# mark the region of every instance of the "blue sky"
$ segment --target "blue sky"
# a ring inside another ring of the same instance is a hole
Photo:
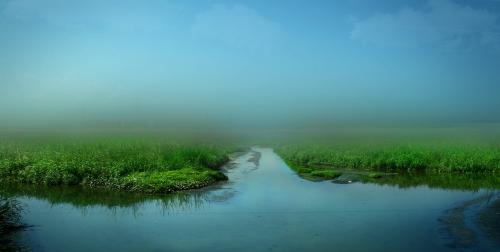
[[[215,119],[225,122],[252,120],[272,121],[301,120],[355,121],[382,120],[401,120],[500,121],[500,0],[358,1],[126,1],[0,0],[0,116],[6,121],[67,118],[74,120],[95,120],[99,118],[187,118]]]

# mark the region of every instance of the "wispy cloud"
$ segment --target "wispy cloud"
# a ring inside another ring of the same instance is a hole
[[[241,5],[225,6],[227,5],[214,5],[209,9],[198,14],[192,27],[192,32],[195,37],[210,40],[218,43],[222,43],[227,46],[243,49],[259,49],[266,48],[273,45],[276,41],[282,35],[282,31],[279,25],[271,20],[261,15],[254,10],[245,6]]]
[[[440,47],[447,50],[467,50],[480,47],[500,50],[500,25],[497,23],[499,18],[497,14],[484,9],[478,9],[468,6],[459,4],[450,0],[432,0],[427,3],[426,8],[420,9],[408,8],[402,9],[394,13],[379,13],[365,19],[357,20],[353,22],[353,28],[351,34],[351,38],[357,40],[375,44],[382,46],[395,46],[412,48],[429,46],[436,47]]]
[[[76,29],[96,29],[109,30],[121,32],[150,31],[160,30],[167,22],[161,19],[167,15],[146,4],[138,4],[131,1],[96,1],[92,0],[84,1],[72,1],[50,0],[43,1],[33,0],[10,0],[4,6],[3,10],[0,10],[0,17],[19,20],[27,22],[40,22],[49,25],[61,28]]]

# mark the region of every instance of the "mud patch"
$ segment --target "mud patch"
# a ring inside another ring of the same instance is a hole
[[[251,157],[246,161],[253,163],[257,168],[259,166],[261,155],[261,153],[256,151],[252,151],[251,153]]]
[[[484,221],[490,226],[486,227],[495,229],[495,225],[499,225],[496,223],[492,223],[492,218],[497,217],[492,215],[491,210],[494,214],[499,209],[492,210],[489,203],[493,197],[496,197],[495,194],[486,194],[474,199],[466,201],[453,208],[446,211],[444,215],[439,220],[442,225],[442,231],[445,236],[446,244],[449,247],[456,249],[474,249],[478,244],[479,235],[477,230],[474,226],[474,224],[479,224],[478,212],[477,209],[481,209],[480,213],[486,214]],[[498,231],[498,227],[496,227],[496,231]]]
[[[480,213],[477,220],[478,225],[482,228],[489,237],[491,239],[497,242],[500,242],[500,195],[496,195],[498,196],[492,200],[491,204],[483,210]]]

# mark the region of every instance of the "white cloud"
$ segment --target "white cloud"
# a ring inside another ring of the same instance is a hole
[[[418,9],[406,8],[394,13],[380,13],[362,20],[354,21],[354,26],[350,36],[353,39],[384,46],[417,47],[436,46],[451,50],[460,49],[462,50],[477,47],[483,47],[499,49],[500,39],[500,27],[498,23],[498,16],[491,12],[481,9],[475,9],[468,6],[458,4],[449,0],[430,0],[425,9]]]
[[[280,38],[282,31],[278,24],[261,15],[254,10],[242,5],[227,6],[223,5],[213,5],[210,9],[198,14],[192,27],[192,32],[195,38],[201,38],[210,40],[214,42],[219,42],[231,47],[248,49],[252,48],[257,49],[267,48],[271,46]]]

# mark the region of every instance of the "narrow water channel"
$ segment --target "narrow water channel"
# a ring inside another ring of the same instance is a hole
[[[434,189],[424,186],[403,189],[396,186],[357,183],[349,184],[335,184],[328,181],[320,182],[311,182],[298,177],[272,149],[256,148],[251,152],[240,156],[225,168],[230,181],[205,190],[181,193],[162,197],[135,195],[112,192],[89,191],[71,188],[44,189],[36,188],[17,188],[16,194],[27,208],[22,220],[34,226],[22,233],[23,241],[36,251],[247,251],[456,251],[498,251],[498,244],[488,238],[478,230],[471,243],[459,248],[446,217],[450,210],[479,197],[485,197],[493,192],[484,190],[473,191]],[[466,218],[471,213],[464,211]]]

